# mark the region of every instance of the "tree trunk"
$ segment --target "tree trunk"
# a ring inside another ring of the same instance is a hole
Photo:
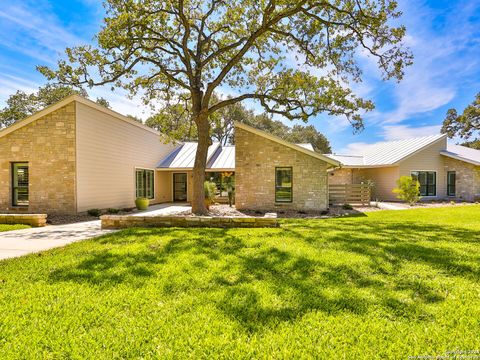
[[[208,149],[211,144],[210,133],[210,125],[208,121],[208,117],[201,114],[194,120],[196,124],[198,132],[198,143],[193,171],[193,193],[191,202],[192,208],[192,212],[197,215],[204,215],[209,214],[205,204],[205,193],[204,188],[206,164],[207,159]]]

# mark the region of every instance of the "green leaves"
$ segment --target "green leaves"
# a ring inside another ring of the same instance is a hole
[[[446,117],[443,123],[442,133],[446,133],[449,137],[453,137],[458,136],[464,139],[470,139],[474,140],[466,144],[467,146],[472,145],[475,147],[479,140],[480,132],[480,93],[478,93],[474,101],[464,109],[463,113],[459,115],[455,109],[449,109]]]
[[[107,13],[102,30],[98,33],[96,47],[81,46],[66,50],[67,59],[59,61],[57,70],[38,67],[44,75],[61,83],[74,86],[111,84],[125,88],[133,94],[142,94],[147,104],[151,99],[170,100],[180,98],[187,92],[193,105],[184,107],[186,111],[212,113],[235,102],[250,99],[258,100],[268,112],[279,114],[288,118],[307,120],[321,111],[333,115],[346,115],[356,129],[362,129],[361,115],[374,107],[371,102],[358,99],[350,90],[349,81],[361,81],[361,71],[356,60],[360,51],[376,58],[385,78],[402,78],[404,68],[411,63],[411,53],[401,44],[406,31],[403,26],[392,26],[391,21],[401,16],[395,1],[347,0],[317,2],[304,0],[264,1],[241,0],[233,2],[218,0],[156,1],[109,0],[104,2]],[[222,86],[232,87],[239,95],[227,102],[212,103],[214,93]]]

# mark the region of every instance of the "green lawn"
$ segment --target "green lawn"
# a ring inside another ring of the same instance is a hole
[[[404,359],[416,355],[439,355],[456,350],[480,350],[480,206],[459,206],[450,208],[374,212],[364,216],[337,219],[285,221],[280,229],[172,229],[145,229],[129,230],[36,255],[0,262],[0,358],[95,359],[131,358],[246,358]]]
[[[16,225],[0,224],[0,232],[2,232],[14,230],[17,230],[29,228],[31,227],[27,225]]]

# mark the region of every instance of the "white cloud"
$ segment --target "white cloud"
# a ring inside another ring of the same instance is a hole
[[[406,139],[426,136],[439,134],[440,132],[441,126],[439,125],[424,126],[416,127],[404,125],[390,125],[383,127],[382,134],[385,140],[390,141]]]

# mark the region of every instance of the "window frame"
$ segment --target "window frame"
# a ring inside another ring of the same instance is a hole
[[[420,184],[420,189],[419,189],[421,198],[422,197],[437,197],[437,179],[438,179],[437,175],[437,171],[433,170],[411,170],[409,175],[413,178],[415,176],[417,180]],[[434,193],[433,195],[427,195],[429,194],[428,190],[429,186],[433,186],[432,184],[429,184],[428,177],[429,172],[434,174]],[[425,173],[426,175],[426,184],[422,185],[419,179],[419,174],[421,173]],[[426,195],[422,195],[422,187],[425,186],[426,190]],[[418,174],[413,174],[416,173]]]
[[[30,195],[29,187],[30,183],[30,166],[28,162],[22,161],[24,162],[11,162],[11,199],[13,207],[21,207],[25,208],[29,207]],[[19,186],[18,183],[18,167],[27,167],[27,185]],[[26,204],[18,204],[18,189],[26,189],[27,199]]]
[[[275,203],[283,204],[284,203],[293,203],[293,195],[294,197],[293,190],[293,167],[291,166],[279,166],[275,167],[275,185],[274,183],[275,189]],[[291,178],[291,184],[289,188],[290,190],[290,199],[288,200],[279,200],[277,196],[278,189],[281,188],[288,188],[284,186],[277,186],[278,172],[280,170],[288,170],[286,169],[290,170]]]
[[[457,183],[456,175],[456,171],[447,171],[447,196],[450,197],[456,197],[456,181]],[[454,177],[454,181],[452,185],[450,182],[450,175],[452,175],[452,173]],[[453,187],[453,195],[450,191],[451,187]]]
[[[147,168],[135,168],[135,198],[146,198],[150,200],[155,199],[155,170]],[[138,182],[139,178],[138,176],[140,172],[141,173],[142,180],[142,184],[141,193],[139,197],[139,189]],[[151,173],[151,189],[149,187],[147,173]],[[151,197],[149,195],[150,189],[151,191]]]

